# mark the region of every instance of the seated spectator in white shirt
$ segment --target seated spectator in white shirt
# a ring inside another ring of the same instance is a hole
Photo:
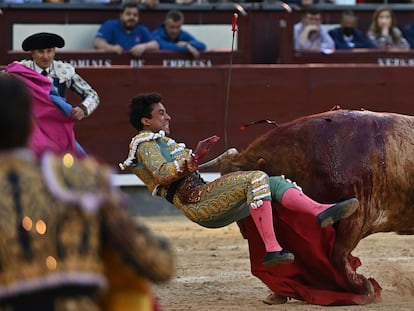
[[[309,7],[304,7],[304,13],[301,21],[294,25],[294,46],[295,50],[300,51],[319,51],[327,53],[332,53],[335,49],[335,45],[333,39],[329,35],[327,31],[321,26],[321,12],[316,8],[311,6]]]

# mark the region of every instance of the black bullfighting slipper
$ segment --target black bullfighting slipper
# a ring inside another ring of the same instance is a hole
[[[338,203],[329,208],[317,215],[317,220],[321,227],[325,228],[332,225],[338,221],[348,217],[356,211],[359,206],[359,202],[356,198],[352,198]]]
[[[270,266],[280,264],[288,264],[293,262],[294,260],[294,254],[289,252],[290,251],[282,250],[280,251],[270,252],[266,252],[266,253],[262,260],[262,264],[265,266]]]

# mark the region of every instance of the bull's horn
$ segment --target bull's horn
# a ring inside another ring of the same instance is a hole
[[[220,165],[224,158],[225,158],[231,155],[237,154],[238,152],[236,148],[229,148],[229,149],[225,151],[225,152],[213,159],[207,162],[200,164],[198,168],[201,170],[202,169],[204,169],[212,167],[218,165]]]

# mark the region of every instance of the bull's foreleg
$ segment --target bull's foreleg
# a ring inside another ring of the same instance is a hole
[[[365,295],[368,297],[375,294],[373,285],[371,283],[366,277],[356,272],[357,268],[361,265],[361,261],[350,253],[354,250],[361,238],[357,229],[358,227],[356,223],[360,218],[355,215],[347,219],[340,222],[336,228],[337,233],[334,247],[332,255],[332,260],[337,269],[342,270],[346,278],[346,283],[342,284],[344,288],[352,292]],[[354,230],[349,231],[349,228],[353,228]]]

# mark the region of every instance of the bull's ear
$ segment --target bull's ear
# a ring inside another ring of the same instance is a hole
[[[258,170],[262,170],[265,171],[266,169],[266,160],[263,158],[259,158],[257,162],[257,168]]]

